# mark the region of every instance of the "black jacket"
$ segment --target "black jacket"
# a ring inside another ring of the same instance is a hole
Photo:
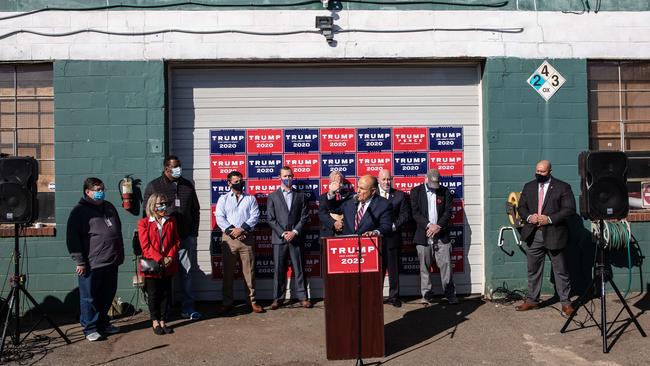
[[[169,180],[163,173],[161,176],[148,183],[145,190],[143,204],[143,217],[146,217],[146,206],[148,198],[154,193],[161,193],[165,195],[169,201],[170,208],[168,214],[176,218],[178,226],[179,235],[181,239],[191,236],[197,237],[199,228],[200,218],[200,208],[199,203],[194,186],[190,181],[182,177],[174,181]],[[175,206],[175,199],[180,199],[180,207]]]
[[[416,229],[413,240],[416,245],[427,245],[426,228],[429,223],[428,208],[428,201],[425,184],[421,184],[411,189],[410,196],[412,211],[412,216],[416,223]],[[452,214],[453,196],[449,190],[445,186],[441,186],[435,190],[436,196],[436,206],[438,218],[437,223],[442,229],[434,236],[434,239],[438,239],[445,243],[449,243],[451,239],[449,235],[449,225]]]
[[[391,187],[388,200],[392,207],[392,215],[393,223],[397,231],[392,231],[385,235],[383,240],[387,244],[388,248],[395,249],[400,248],[402,241],[402,228],[410,219],[410,203],[409,199],[404,192]]]
[[[124,248],[121,227],[121,222],[115,208],[110,202],[106,201],[99,205],[94,205],[84,196],[72,210],[68,219],[66,240],[69,253],[78,265],[87,265],[90,269],[122,264],[124,260]]]
[[[352,198],[354,194],[352,191],[342,189],[340,193],[340,198],[338,201],[335,196],[332,200],[327,198],[327,192],[321,193],[319,204],[320,237],[332,236],[335,235],[334,224],[335,220],[331,217],[330,213],[341,214],[343,213],[342,208],[343,203]]]
[[[570,185],[552,176],[546,193],[542,208],[542,214],[546,215],[551,219],[552,223],[546,226],[540,227],[543,233],[544,243],[544,247],[550,250],[557,250],[562,249],[567,246],[569,234],[568,231],[568,218],[576,213],[576,208],[575,199]],[[528,216],[537,212],[538,198],[538,189],[539,185],[535,179],[525,184],[519,202],[518,212],[525,224],[521,231],[521,239],[530,245],[535,237],[534,232],[539,229],[536,225],[531,224],[526,221]]]

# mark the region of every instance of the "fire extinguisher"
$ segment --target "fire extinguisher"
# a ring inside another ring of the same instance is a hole
[[[130,210],[132,206],[133,194],[133,181],[131,177],[127,174],[119,183],[119,189],[121,194],[122,202],[122,207],[127,210]]]

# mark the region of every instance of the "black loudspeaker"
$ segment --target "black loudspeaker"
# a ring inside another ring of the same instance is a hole
[[[32,157],[2,157],[0,160],[0,224],[28,224],[33,222],[38,216],[38,211],[37,190],[36,185],[38,178],[38,161]]]
[[[581,179],[580,212],[581,216],[592,221],[597,220],[622,219],[627,216],[629,209],[629,201],[626,183],[628,166],[627,156],[623,152],[613,151],[585,151],[580,153],[578,166]]]

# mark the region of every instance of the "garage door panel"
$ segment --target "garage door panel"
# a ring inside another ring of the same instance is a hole
[[[361,127],[428,126],[462,126],[464,150],[465,256],[465,272],[453,275],[459,292],[482,292],[484,278],[482,226],[483,219],[480,102],[479,74],[477,65],[451,65],[411,66],[399,67],[370,66],[356,67],[265,67],[173,68],[170,76],[171,84],[170,122],[171,152],[178,155],[183,162],[185,176],[191,177],[195,182],[202,209],[199,238],[199,264],[203,275],[197,285],[199,299],[207,300],[221,298],[221,281],[211,280],[210,249],[210,220],[209,129]],[[419,294],[419,276],[401,275],[401,294]],[[260,297],[271,296],[272,281],[261,279],[257,284]],[[311,295],[317,297],[323,296],[322,279],[312,279],[310,286]],[[236,286],[236,296],[243,297],[243,289]]]

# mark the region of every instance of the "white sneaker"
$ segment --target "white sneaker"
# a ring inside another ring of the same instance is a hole
[[[91,334],[86,335],[86,339],[91,342],[97,341],[101,339],[102,337],[100,333],[96,332],[89,333]]]
[[[115,334],[119,332],[120,331],[120,327],[110,324],[104,329],[104,333],[109,334]]]

